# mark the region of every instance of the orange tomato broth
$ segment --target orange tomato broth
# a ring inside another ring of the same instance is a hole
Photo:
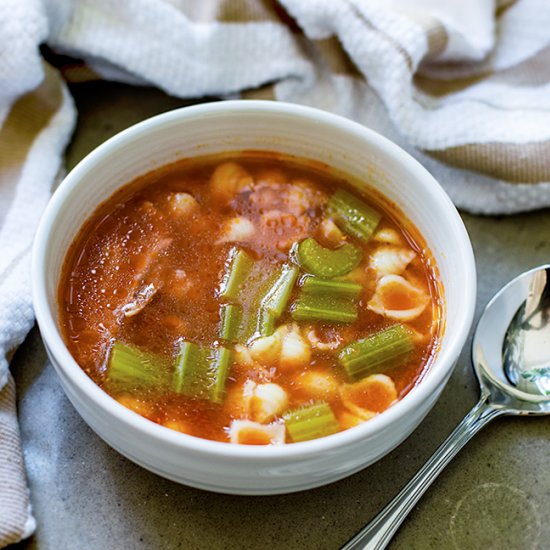
[[[422,315],[406,324],[427,338],[416,344],[408,362],[382,371],[394,381],[399,400],[417,384],[434,360],[443,331],[443,291],[435,262],[420,233],[395,205],[372,189],[360,194],[343,175],[321,163],[268,152],[244,152],[182,160],[135,179],[99,206],[81,229],[66,255],[58,290],[60,325],[67,347],[79,365],[95,383],[121,403],[154,422],[198,437],[227,442],[231,420],[248,418],[241,388],[246,380],[277,383],[287,392],[289,410],[318,399],[301,382],[306,372],[324,373],[340,384],[351,383],[336,356],[338,352],[313,350],[309,364],[297,370],[279,369],[276,363],[251,366],[233,362],[227,379],[225,401],[220,405],[159,388],[120,387],[108,380],[110,348],[117,339],[173,361],[182,339],[207,346],[218,340],[220,300],[217,294],[232,242],[219,242],[224,224],[237,215],[246,217],[255,225],[255,241],[237,244],[267,266],[289,262],[288,244],[311,235],[326,245],[319,233],[323,203],[335,189],[344,187],[383,214],[378,229],[394,228],[416,254],[404,274],[431,297]],[[396,323],[366,308],[376,288],[376,274],[369,265],[369,254],[381,243],[371,240],[366,244],[350,237],[346,238],[364,251],[360,266],[363,277],[358,319],[353,324],[309,323],[321,339],[339,340],[342,346]],[[216,166],[227,160],[238,162],[253,178],[253,187],[238,194],[226,205],[212,196],[210,179]],[[120,308],[133,299],[139,286],[153,278],[161,289],[144,309],[133,317],[121,317]],[[297,182],[307,187],[316,204],[299,214],[285,202]],[[329,403],[342,429],[352,426],[356,419],[345,407],[337,391],[321,396]],[[176,192],[192,194],[201,208],[191,216],[177,215],[169,202]],[[276,326],[293,322],[287,307]],[[264,436],[256,434],[249,443],[266,443]],[[295,286],[289,305],[296,299],[297,290]],[[253,289],[247,289],[246,295],[253,295]]]

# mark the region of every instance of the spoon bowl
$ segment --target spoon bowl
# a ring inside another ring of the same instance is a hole
[[[472,363],[481,388],[481,395],[487,394],[487,401],[494,407],[510,415],[541,415],[550,414],[550,396],[524,390],[521,373],[525,371],[525,356],[532,352],[523,343],[524,330],[518,329],[518,318],[525,316],[517,314],[523,310],[535,283],[539,280],[539,275],[550,273],[550,265],[544,265],[519,275],[500,290],[487,305],[476,327],[472,345]],[[545,352],[546,364],[550,366],[550,342],[545,349],[535,351]],[[510,381],[511,379],[519,381],[514,386]],[[546,330],[550,329],[550,323],[545,325]],[[515,354],[509,353],[512,347]]]
[[[516,387],[509,381],[515,377],[520,381],[525,365],[530,365],[528,358],[533,356],[528,345],[534,341],[539,344],[536,355],[538,362],[542,357],[544,365],[550,365],[550,345],[540,346],[540,338],[536,340],[524,339],[524,313],[528,310],[534,287],[538,288],[542,297],[550,272],[550,264],[530,270],[517,277],[500,290],[486,306],[476,328],[472,345],[472,361],[475,373],[480,385],[480,398],[478,402],[419,471],[377,516],[345,545],[341,550],[380,550],[385,548],[405,518],[438,475],[463,446],[483,427],[496,417],[504,415],[550,415],[550,395],[525,391],[524,386]],[[550,327],[550,320],[542,316],[543,322],[536,326]],[[508,361],[506,369],[514,373],[507,377],[504,360]],[[539,285],[544,273],[544,286]],[[510,347],[514,348],[511,354]]]

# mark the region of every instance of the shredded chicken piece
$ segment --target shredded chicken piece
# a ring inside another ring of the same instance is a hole
[[[308,211],[320,207],[327,199],[326,194],[310,184],[309,182],[300,180],[289,181],[283,182],[275,180],[265,180],[259,182],[255,187],[250,197],[250,202],[261,212],[269,210],[277,210],[300,217]]]
[[[157,265],[156,263],[160,255],[170,246],[173,241],[173,238],[161,238],[151,246],[149,250],[146,253],[139,257],[139,262],[136,266],[136,272],[135,270],[134,280],[138,283],[142,282],[154,269]]]
[[[158,291],[158,289],[152,282],[141,287],[135,294],[132,301],[120,307],[120,312],[126,317],[133,317],[142,311],[153,299]]]
[[[429,296],[423,291],[414,286],[401,276],[397,275],[386,275],[379,280],[376,289],[375,293],[367,305],[368,309],[385,317],[395,320],[403,322],[411,321],[421,315],[430,301]]]
[[[288,211],[297,215],[302,215],[308,210],[317,208],[323,204],[326,200],[326,195],[307,180],[293,180],[286,194],[286,200]]]
[[[289,228],[294,228],[298,227],[298,218],[296,215],[277,209],[273,209],[265,211],[261,216],[262,223],[267,227],[274,229],[278,227]]]
[[[288,251],[293,244],[309,235],[311,228],[312,220],[306,215],[300,215],[300,216],[277,209],[271,209],[263,212],[260,219],[262,226],[268,229],[270,234],[285,235],[285,237],[280,239],[277,244],[277,248],[284,252]]]

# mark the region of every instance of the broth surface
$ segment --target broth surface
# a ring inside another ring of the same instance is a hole
[[[253,444],[281,443],[302,440],[289,435],[287,412],[314,405],[328,406],[338,425],[327,432],[349,428],[378,414],[406,394],[429,367],[437,349],[442,327],[442,292],[434,262],[421,236],[396,208],[375,194],[361,195],[345,179],[320,165],[272,154],[243,152],[226,157],[188,159],[145,175],[121,190],[99,207],[77,236],[66,257],[59,287],[60,325],[70,353],[93,381],[121,403],[156,423],[202,438]],[[353,305],[358,318],[350,323],[296,319],[295,307],[303,293],[307,271],[297,258],[296,247],[309,237],[331,253],[347,245],[360,253],[359,265],[333,280],[361,285]],[[174,364],[178,364],[184,341],[210,350],[209,364],[221,346],[230,351],[229,369],[218,402],[203,394],[193,395],[174,386]],[[370,367],[364,376],[349,376],[339,356],[348,345],[396,325],[405,327],[412,347],[402,358],[379,369]],[[348,233],[328,214],[327,203],[336,190],[344,188],[382,215],[371,238],[365,242]],[[258,310],[284,265],[295,270],[298,263],[300,272],[283,311],[263,337],[256,332]],[[115,343],[122,343],[143,352],[164,383],[155,384],[115,378],[111,370]],[[223,283],[236,252],[243,251],[254,264],[232,299],[223,298]],[[233,303],[243,312],[236,343],[224,340],[220,334],[220,308]]]

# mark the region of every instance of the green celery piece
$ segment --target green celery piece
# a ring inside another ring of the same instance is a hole
[[[231,351],[223,346],[215,347],[211,350],[200,347],[196,344],[183,341],[180,345],[180,349],[176,358],[172,387],[175,392],[191,397],[209,400],[217,404],[222,403],[225,392],[225,385],[231,363]]]
[[[329,280],[311,276],[304,276],[300,283],[301,290],[303,293],[315,295],[330,295],[336,297],[344,297],[352,299],[357,299],[362,289],[361,285],[353,282],[336,280]]]
[[[257,331],[260,336],[269,336],[274,333],[276,319],[273,314],[269,313],[265,308],[261,308],[258,315],[258,324]]]
[[[254,264],[254,260],[250,256],[245,250],[234,247],[230,250],[226,266],[226,270],[223,277],[219,293],[219,297],[228,301],[237,302],[239,293],[242,284],[249,274]]]
[[[321,321],[341,323],[352,323],[358,319],[357,305],[353,301],[348,298],[344,298],[327,295],[306,294],[302,293],[297,301],[293,305],[291,309],[291,314],[294,320],[307,322],[314,321]]]
[[[163,358],[146,352],[132,345],[118,341],[113,344],[111,349],[109,361],[109,368],[107,376],[107,380],[122,386],[138,387],[142,386],[157,387],[163,387],[167,382],[167,361]]]
[[[172,388],[175,392],[183,394],[190,397],[208,397],[208,389],[210,385],[208,355],[204,350],[194,343],[182,341],[177,355],[175,361],[175,365],[172,383]]]
[[[295,266],[284,264],[281,269],[280,274],[272,287],[262,301],[262,306],[265,310],[276,318],[280,317],[286,308],[289,299],[299,274],[299,269]]]
[[[219,331],[220,339],[228,343],[233,343],[237,342],[241,326],[243,314],[242,309],[240,306],[233,304],[223,304],[220,309],[220,329]]]
[[[256,315],[257,322],[256,333],[262,336],[269,336],[275,331],[275,324],[286,308],[297,279],[299,275],[299,269],[295,266],[284,264],[278,271],[268,275],[266,282],[269,286],[261,298]]]
[[[247,291],[245,296],[243,296],[243,317],[242,328],[239,338],[245,342],[251,338],[259,334],[264,335],[269,335],[273,332],[276,319],[262,305],[265,298],[273,287],[278,278],[280,267],[273,265],[269,262],[257,261],[248,280]]]
[[[340,361],[349,377],[353,379],[363,378],[373,371],[377,372],[385,367],[401,365],[407,362],[414,347],[412,332],[403,325],[399,324],[385,329],[366,338],[355,341],[342,349],[338,356]]]
[[[314,439],[332,434],[339,431],[340,427],[338,422],[335,417],[333,412],[328,403],[323,401],[314,403],[311,405],[299,408],[288,412],[283,415],[288,433],[294,442],[299,442]]]
[[[350,243],[346,243],[336,249],[332,249],[324,247],[312,238],[307,238],[295,246],[294,253],[297,261],[305,272],[323,278],[332,278],[341,276],[348,273],[358,266],[362,258],[362,251],[357,247]]]
[[[330,198],[327,205],[327,213],[332,217],[340,228],[351,236],[366,242],[370,239],[376,228],[381,218],[380,214],[363,201],[352,194],[342,189],[338,189]]]
[[[210,401],[218,404],[222,404],[225,394],[225,386],[231,364],[231,351],[227,348],[221,346],[213,349],[210,361],[210,377],[212,382],[210,388],[209,395]]]

